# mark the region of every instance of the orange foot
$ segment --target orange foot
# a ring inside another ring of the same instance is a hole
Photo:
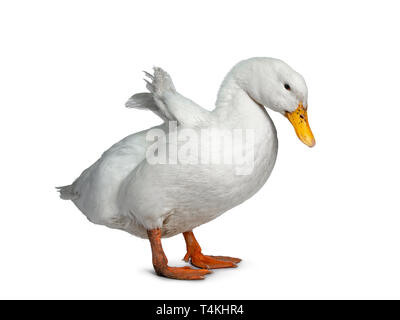
[[[211,273],[213,273],[212,272],[206,269],[194,269],[190,267],[187,266],[183,267],[173,267],[165,266],[164,268],[156,270],[157,274],[169,278],[183,280],[203,280],[205,275]]]
[[[188,266],[184,267],[169,267],[167,258],[163,250],[161,242],[161,229],[153,229],[147,231],[148,237],[151,245],[152,253],[153,266],[157,274],[169,278],[183,280],[203,280],[205,275],[211,273],[211,271],[204,269],[194,269]]]
[[[203,255],[201,252],[201,248],[196,240],[192,231],[188,232],[184,232],[183,235],[184,235],[187,247],[187,252],[183,260],[187,262],[190,260],[191,264],[197,267],[202,268],[208,269],[229,268],[236,268],[238,263],[242,260],[238,258],[229,257],[225,256],[217,256]]]
[[[189,262],[189,258],[191,263],[191,264],[197,267],[202,268],[208,269],[229,268],[236,268],[241,259],[237,258],[230,257],[224,256],[217,256],[203,255],[200,251],[200,253],[191,254],[187,253],[184,258],[184,261]]]

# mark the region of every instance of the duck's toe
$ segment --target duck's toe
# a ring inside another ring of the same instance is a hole
[[[209,257],[212,257],[218,260],[226,261],[235,263],[236,264],[242,261],[242,259],[233,257],[225,256],[214,256],[210,255]]]
[[[196,253],[198,254],[193,254],[190,256],[190,260],[191,264],[197,267],[202,268],[208,269],[231,268],[235,268],[237,267],[237,263],[241,261],[241,259],[221,256],[214,256],[204,255],[200,253]]]
[[[185,266],[187,267],[167,267],[157,272],[160,275],[169,278],[181,280],[203,280],[205,275],[208,274],[212,273],[212,271],[205,269],[196,269],[189,267]]]

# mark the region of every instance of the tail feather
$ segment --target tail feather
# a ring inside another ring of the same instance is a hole
[[[154,74],[151,74],[145,71],[144,70],[145,75],[148,79],[144,79],[146,83],[146,87],[151,93],[138,93],[134,95],[127,101],[125,105],[127,108],[146,109],[150,110],[156,114],[165,121],[170,120],[176,120],[170,113],[163,100],[163,99],[167,93],[176,93],[176,90],[169,74],[162,69],[158,67],[154,67]]]
[[[153,67],[154,74],[152,75],[146,71],[145,74],[151,81],[146,80],[146,88],[156,97],[162,99],[165,94],[169,92],[170,93],[176,93],[176,90],[172,80],[169,74],[161,68],[157,67]]]
[[[56,187],[57,190],[60,194],[60,198],[64,200],[73,200],[77,198],[78,198],[79,195],[75,192],[73,190],[73,185],[68,185],[66,186]]]
[[[127,108],[146,109],[150,110],[153,112],[165,121],[168,120],[168,119],[164,112],[161,111],[159,107],[156,103],[153,97],[153,93],[138,93],[136,94],[135,94],[127,101],[125,105]]]

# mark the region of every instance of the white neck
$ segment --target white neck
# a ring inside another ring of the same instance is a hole
[[[218,122],[232,129],[250,129],[254,130],[254,169],[251,175],[242,177],[244,184],[253,187],[253,192],[256,192],[266,181],[275,163],[278,147],[278,143],[276,129],[272,121],[264,107],[255,102],[237,83],[231,73],[225,79],[220,88],[215,108],[212,113],[217,118]]]
[[[230,124],[237,128],[248,128],[272,130],[275,131],[275,128],[265,108],[254,101],[241,87],[237,82],[232,71],[224,80],[218,93],[216,107],[213,111],[213,113],[221,122]]]

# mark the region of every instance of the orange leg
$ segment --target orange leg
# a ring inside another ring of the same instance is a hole
[[[152,252],[152,257],[153,265],[155,270],[158,275],[167,277],[169,278],[185,280],[200,280],[204,279],[204,275],[211,273],[209,270],[203,269],[195,269],[188,267],[169,267],[167,258],[163,250],[161,242],[161,229],[154,229],[152,230],[148,230],[148,237],[150,241]]]
[[[201,248],[196,239],[192,231],[188,231],[183,233],[186,243],[187,248],[187,252],[184,258],[184,261],[188,262],[190,258],[191,264],[195,266],[200,268],[213,269],[222,268],[237,267],[237,263],[239,263],[242,259],[223,256],[215,256],[203,255],[201,252]]]

